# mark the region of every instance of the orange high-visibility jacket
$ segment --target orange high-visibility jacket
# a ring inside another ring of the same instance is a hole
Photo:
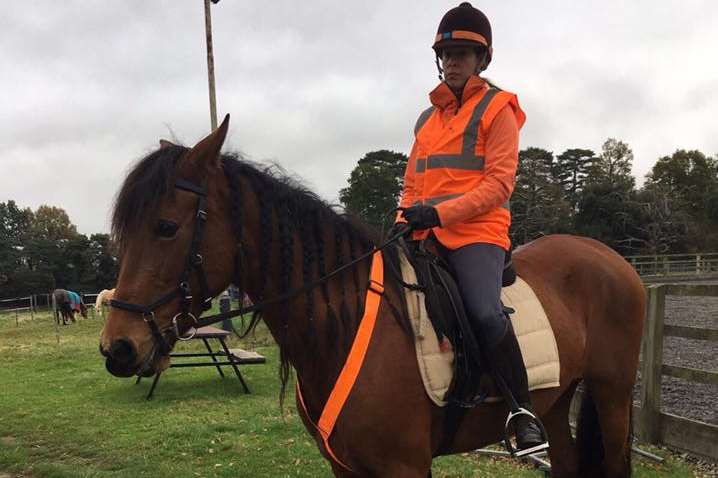
[[[519,105],[516,95],[491,87],[477,76],[471,76],[465,86],[460,107],[456,97],[444,82],[430,93],[432,106],[421,114],[415,126],[415,140],[404,177],[404,188],[400,204],[401,208],[423,203],[436,207],[442,226],[433,228],[433,233],[444,246],[452,250],[476,242],[495,244],[507,250],[511,247],[508,231],[511,222],[509,199],[513,191],[518,161],[518,133],[525,120],[525,115]],[[414,232],[414,239],[427,238],[429,231]]]

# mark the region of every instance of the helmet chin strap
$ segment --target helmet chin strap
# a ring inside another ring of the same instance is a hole
[[[436,64],[438,72],[439,72],[438,76],[439,80],[443,82],[444,81],[443,74],[443,70],[440,63],[439,55],[437,54],[436,53],[435,60]]]
[[[476,72],[477,76],[482,72],[488,67],[488,62],[486,61],[488,53],[484,48],[479,58],[479,65],[477,66],[477,70]]]

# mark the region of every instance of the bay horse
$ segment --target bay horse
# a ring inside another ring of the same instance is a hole
[[[232,281],[256,303],[279,297],[292,297],[263,307],[261,316],[280,348],[282,394],[293,366],[304,398],[299,414],[337,477],[430,477],[433,456],[469,451],[501,440],[508,408],[502,403],[484,403],[468,411],[448,443],[442,443],[447,410],[433,405],[423,388],[414,348],[414,338],[407,320],[404,293],[398,279],[386,273],[374,331],[362,366],[328,441],[335,458],[330,455],[314,425],[333,389],[357,333],[369,287],[370,261],[364,261],[297,295],[287,294],[372,250],[380,238],[362,224],[336,211],[275,168],[264,168],[220,151],[228,130],[228,115],[218,129],[191,148],[165,143],[134,166],[118,194],[113,215],[113,235],[120,248],[120,270],[115,296],[99,344],[109,372],[117,376],[151,375],[161,366],[179,335],[186,332],[205,307],[204,302],[220,293]],[[534,406],[548,432],[553,477],[630,477],[632,391],[636,374],[645,309],[645,293],[638,275],[622,257],[595,240],[565,235],[543,237],[521,248],[513,257],[517,273],[533,287],[547,313],[556,337],[561,367],[559,387],[531,392]],[[584,391],[576,439],[572,437],[568,417],[571,398],[582,380]],[[383,253],[386,262],[396,261],[396,250],[388,246]]]
[[[80,294],[75,292],[63,289],[55,289],[52,294],[55,305],[55,315],[56,323],[59,323],[62,318],[62,325],[67,325],[68,322],[76,322],[74,315],[78,311],[86,320],[87,316],[87,310]]]

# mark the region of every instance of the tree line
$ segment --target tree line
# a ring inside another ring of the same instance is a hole
[[[510,233],[515,247],[547,234],[566,233],[592,237],[605,243],[623,255],[703,252],[718,250],[718,160],[695,150],[679,150],[656,161],[640,189],[631,173],[633,153],[625,142],[609,137],[599,153],[586,148],[570,148],[557,155],[545,149],[530,147],[520,151],[515,190],[511,198],[512,224]],[[10,200],[0,204],[0,298],[15,297],[61,288],[83,291],[94,291],[113,287],[116,280],[118,263],[108,234],[80,235],[63,208],[44,205],[33,211]],[[383,150],[368,153],[358,161],[339,197],[342,206],[384,232],[392,225],[403,185],[403,176],[408,158],[405,154]]]
[[[65,211],[61,208],[43,205],[33,211],[29,208],[21,208],[12,200],[0,203],[0,298],[16,297],[51,291],[55,288],[62,288],[83,292],[90,292],[113,287],[117,273],[117,261],[113,253],[108,234],[92,234],[88,236],[78,233]]]
[[[645,178],[643,186],[638,188],[631,172],[634,156],[629,144],[610,137],[603,144],[599,154],[588,148],[570,148],[557,155],[543,148],[530,147],[520,151],[515,190],[511,198],[512,224],[510,234],[515,247],[547,234],[564,233],[586,236],[600,240],[623,255],[685,253],[718,250],[718,160],[696,150],[678,150],[671,155],[659,158]],[[385,232],[394,220],[393,208],[397,205],[403,185],[403,174],[408,157],[401,153],[382,150],[369,153],[361,158],[349,177],[347,187],[340,191],[340,200],[345,209],[360,216]]]

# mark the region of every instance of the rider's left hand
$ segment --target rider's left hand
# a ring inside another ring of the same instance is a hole
[[[401,209],[403,218],[406,219],[412,229],[417,230],[429,229],[435,227],[440,227],[441,224],[438,213],[435,207],[426,205],[418,205]]]

